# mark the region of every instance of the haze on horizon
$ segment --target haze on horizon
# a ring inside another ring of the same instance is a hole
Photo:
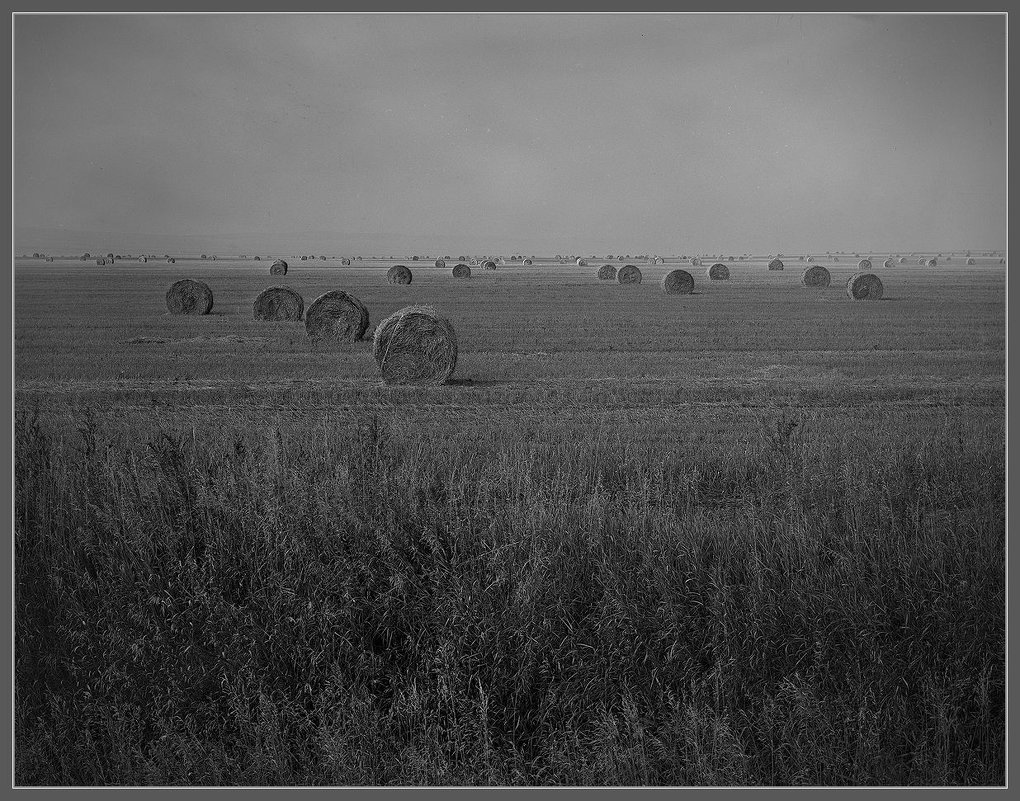
[[[659,253],[1004,248],[1006,240],[1006,149],[1005,16],[1001,15],[485,14],[16,15],[14,19],[14,213],[16,253],[50,247],[31,238],[109,235],[171,242],[279,252],[343,252],[349,242],[381,253],[421,242],[421,249],[497,252]]]

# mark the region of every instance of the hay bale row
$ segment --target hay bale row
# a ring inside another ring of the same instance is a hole
[[[675,269],[663,276],[660,282],[661,290],[667,294],[689,294],[693,291],[694,285],[694,277],[688,272],[681,269]]]
[[[253,304],[253,316],[255,320],[268,321],[301,321],[304,310],[304,301],[302,296],[290,287],[276,286],[263,290],[256,298]]]
[[[387,282],[391,284],[407,285],[412,283],[413,277],[412,273],[407,266],[398,264],[391,267],[387,272]]]
[[[456,335],[451,322],[431,306],[413,305],[399,310],[382,321],[376,329],[373,340],[373,355],[385,384],[441,384],[446,382],[454,372],[458,351]]]
[[[182,279],[173,283],[166,293],[165,299],[166,307],[171,314],[180,315],[204,315],[209,313],[213,306],[213,294],[210,288],[203,282],[191,279]]]
[[[847,281],[846,288],[847,295],[853,300],[876,300],[881,299],[883,292],[883,285],[878,276],[873,273],[858,272],[850,276]]]
[[[626,285],[633,284],[640,284],[642,279],[642,272],[636,265],[626,265],[617,271],[616,276],[617,283]]]

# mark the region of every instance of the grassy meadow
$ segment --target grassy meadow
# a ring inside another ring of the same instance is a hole
[[[831,264],[828,289],[800,287],[804,263],[728,262],[731,281],[708,281],[702,268],[641,263],[643,284],[628,287],[594,278],[599,265],[509,264],[458,281],[445,269],[410,260],[412,285],[387,285],[384,262],[291,262],[288,276],[269,276],[269,261],[90,262],[18,260],[15,265],[15,782],[54,785],[1002,785],[1005,781],[1005,266],[993,263],[874,267],[886,289],[880,302],[852,302],[844,290],[856,259]],[[257,323],[250,304],[262,289],[278,284],[298,290],[307,304],[329,289],[345,289],[366,303],[373,325],[411,302],[435,304],[456,327],[460,356],[450,384],[422,388],[382,386],[367,342],[343,345],[310,341],[301,323]],[[163,294],[181,276],[203,279],[215,294],[210,316],[167,315]],[[694,295],[666,296],[658,279],[676,266],[695,275]]]

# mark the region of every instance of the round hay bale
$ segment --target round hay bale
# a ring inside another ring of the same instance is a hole
[[[587,266],[588,264],[587,260],[586,260],[582,258],[577,258],[576,261],[576,265],[579,266]]]
[[[260,261],[261,259],[261,257],[259,256],[255,256],[254,259],[256,261]]]
[[[642,274],[640,269],[636,265],[628,264],[618,270],[616,274],[616,279],[619,284],[640,284],[642,279]]]
[[[170,313],[176,315],[185,314],[204,315],[209,313],[213,306],[213,294],[208,285],[203,282],[190,279],[181,279],[172,284],[168,290],[165,297],[166,306]]]
[[[138,262],[142,263],[146,263],[148,259],[144,256],[140,256],[139,258],[138,256]]]
[[[362,338],[369,325],[369,313],[364,304],[355,297],[341,290],[330,290],[316,298],[305,312],[305,322],[306,332],[310,337],[341,342],[354,342]]]
[[[597,273],[598,280],[615,280],[617,276],[617,270],[615,266],[610,264],[604,264],[599,269]]]
[[[286,275],[288,271],[289,267],[288,263],[284,260],[278,259],[271,265],[270,272],[271,275]]]
[[[436,267],[441,268],[445,268],[446,264],[445,260],[441,259],[436,259],[435,264]]]
[[[655,257],[653,260],[653,264],[656,265],[664,264],[664,259],[661,257]]]
[[[865,272],[872,269],[872,264],[870,259],[864,258],[859,261],[857,267],[858,271]]]
[[[887,259],[883,262],[883,266],[888,269],[893,267],[894,263],[893,259],[889,258],[890,259]]]
[[[926,266],[931,267],[936,267],[937,265],[937,259],[933,257],[926,262]]]
[[[813,256],[809,256],[806,258],[806,262],[808,263],[812,263],[814,262],[814,258]]]
[[[167,259],[167,263],[173,264],[175,263],[175,259],[171,257]]]
[[[906,263],[907,259],[906,258],[901,256],[898,260],[898,263],[902,263],[900,264]]]
[[[692,257],[690,262],[692,267],[693,266],[701,266],[702,262],[700,258],[696,257]]]
[[[471,269],[466,263],[459,263],[453,267],[452,272],[453,276],[460,279],[465,278],[471,278]]]
[[[482,264],[483,270],[492,271],[496,270],[496,263],[491,260],[487,260]]]
[[[831,278],[829,271],[824,266],[818,265],[813,265],[803,270],[801,282],[803,286],[823,288],[830,286]]]
[[[344,266],[349,266],[351,265],[351,261],[350,259],[345,257],[341,259],[341,264]]]
[[[706,271],[707,277],[711,280],[729,280],[729,271],[727,266],[722,263],[714,263]]]
[[[925,259],[924,257],[920,257],[919,256],[917,264],[923,266],[925,263]]]
[[[976,262],[974,258],[967,258],[966,263],[968,265],[972,265],[976,264]]]
[[[882,297],[884,289],[881,281],[878,276],[873,273],[858,272],[853,274],[848,278],[846,288],[847,295],[853,300],[877,300]]]
[[[419,261],[419,256],[415,255],[411,257],[412,262],[413,261]]]
[[[625,261],[625,257],[624,256],[620,256],[616,259],[621,262]]]
[[[391,267],[387,272],[386,278],[388,283],[404,285],[411,283],[413,278],[412,274],[409,268],[404,265],[397,264]]]
[[[784,263],[780,259],[776,258],[769,262],[768,267],[768,271],[779,271],[784,270]]]
[[[414,305],[399,310],[382,321],[375,330],[373,341],[373,354],[385,384],[444,384],[454,372],[458,352],[456,335],[451,322],[430,306]]]
[[[45,259],[46,262],[54,262],[54,257],[50,256],[47,256]]]
[[[728,261],[733,262],[735,261],[735,257],[731,255],[731,256],[728,257]]]
[[[100,266],[104,266],[108,263],[107,262],[105,258],[100,258],[96,260],[96,264]]]
[[[802,255],[800,256],[798,256],[798,260],[802,262],[805,261],[805,257]]]
[[[689,294],[693,291],[694,283],[694,277],[688,272],[681,269],[674,269],[662,277],[660,284],[663,292],[667,294]]]
[[[304,309],[303,297],[297,292],[289,287],[277,286],[265,289],[258,295],[253,304],[253,316],[254,320],[271,321],[300,321],[303,315]]]
[[[522,263],[525,265],[529,265],[527,266],[533,265],[533,259],[529,258],[525,258]]]

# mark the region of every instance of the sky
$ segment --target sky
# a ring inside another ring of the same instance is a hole
[[[14,18],[14,214],[16,251],[95,242],[101,236],[144,249],[144,244],[304,253],[397,250],[499,252],[632,253],[878,251],[1006,247],[1006,59],[1004,15],[436,14],[18,15]]]

